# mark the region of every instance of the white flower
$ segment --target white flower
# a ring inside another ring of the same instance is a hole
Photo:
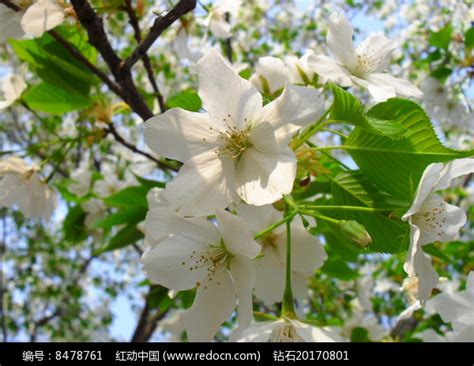
[[[106,208],[102,200],[96,199],[91,199],[81,203],[81,207],[86,213],[85,222],[84,220],[85,227],[89,229],[89,230],[93,230],[96,222],[100,219],[106,216],[107,212]]]
[[[405,97],[422,97],[421,91],[408,81],[394,77],[383,72],[388,66],[393,53],[396,47],[396,43],[380,34],[372,34],[361,44],[355,49],[352,38],[353,34],[353,28],[349,21],[342,15],[336,12],[330,16],[327,37],[327,43],[335,59],[321,55],[315,55],[309,58],[308,63],[319,74],[331,80],[344,87],[355,85],[360,85],[367,88],[372,98],[376,101],[383,101],[397,95]]]
[[[320,328],[292,319],[280,319],[276,321],[270,321],[260,322],[242,331],[241,337],[237,342],[341,342],[342,340],[340,336],[333,331],[327,328]]]
[[[86,195],[89,191],[91,184],[92,177],[92,173],[88,164],[83,162],[80,166],[71,173],[70,177],[72,181],[69,185],[68,190],[72,193],[79,197]]]
[[[24,32],[38,38],[45,32],[54,28],[63,22],[65,15],[64,8],[60,5],[59,1],[53,0],[38,0],[27,8],[25,13],[22,18],[21,23]]]
[[[189,220],[181,217],[168,208],[153,208],[146,219],[146,235],[151,235],[155,238],[163,236],[162,230],[171,230],[174,234],[167,237],[158,244],[143,254],[142,261],[147,276],[154,282],[174,290],[186,290],[197,288],[196,297],[192,306],[183,316],[184,323],[189,341],[211,341],[220,326],[232,313],[238,299],[239,325],[244,328],[250,325],[252,314],[252,290],[255,276],[251,260],[257,256],[260,251],[260,246],[253,239],[252,235],[243,222],[236,216],[221,210],[215,211],[218,228],[205,219],[196,218]],[[162,220],[153,228],[153,220],[161,215]]]
[[[474,271],[471,271],[467,278],[466,287],[465,291],[447,293],[445,292],[438,295],[429,300],[426,305],[427,310],[431,313],[439,313],[444,322],[451,323],[453,330],[444,333],[443,336],[430,329],[421,332],[417,337],[427,342],[474,342]]]
[[[241,0],[217,0],[213,4],[205,21],[205,27],[206,25],[215,37],[220,38],[226,39],[232,36],[231,29],[231,25],[226,19],[226,14],[230,14],[231,18],[233,18],[237,16],[241,4]]]
[[[20,75],[15,74],[11,74],[5,78],[2,82],[2,90],[5,100],[0,101],[0,110],[10,106],[17,100],[20,99],[23,92],[27,86],[23,79]]]
[[[0,4],[0,44],[6,42],[9,38],[16,39],[20,39],[24,37],[24,32],[21,26],[21,19],[24,13],[22,10],[17,12],[11,9],[4,4]],[[17,4],[18,0],[13,3]]]
[[[286,225],[282,225],[258,240],[262,247],[262,257],[254,261],[256,277],[255,284],[255,295],[269,306],[282,300],[285,284],[286,258]],[[310,235],[299,220],[293,220],[291,225],[292,245],[292,284],[294,296],[298,298],[306,298],[308,294],[308,280],[314,273],[316,269],[321,267],[327,257],[324,247],[317,238]],[[283,218],[282,212],[276,210],[270,205],[258,207],[241,204],[236,207],[239,215],[249,226],[255,234]]]
[[[207,113],[196,113],[178,109],[171,109],[161,115],[152,118],[146,122],[144,131],[146,143],[155,153],[184,162],[180,172],[167,186],[167,197],[183,215],[196,216],[205,215],[217,208],[224,208],[239,196],[248,204],[261,205],[272,203],[291,192],[296,172],[296,157],[288,145],[293,133],[302,126],[318,119],[323,113],[323,104],[320,100],[320,94],[315,89],[288,85],[280,97],[262,108],[262,97],[251,83],[238,76],[215,50],[211,51],[198,62],[199,93]]]
[[[255,74],[251,75],[250,82],[262,92],[273,95],[278,91],[284,88],[287,83],[292,83],[291,74],[286,64],[280,59],[275,57],[266,56],[259,58],[255,66]]]
[[[0,206],[5,207],[9,207],[18,206],[19,208],[27,218],[42,218],[46,219],[50,218],[56,206],[56,196],[40,178],[37,173],[39,171],[39,167],[35,165],[29,166],[27,162],[20,158],[16,157],[11,157],[6,160],[0,162]]]
[[[449,204],[434,192],[448,188],[454,178],[474,172],[474,159],[467,158],[455,160],[445,165],[441,163],[430,164],[425,170],[418,186],[413,204],[407,212],[403,215],[402,220],[410,222],[410,246],[407,261],[403,267],[410,277],[418,277],[418,298],[422,303],[427,300],[432,290],[438,283],[438,275],[432,266],[430,257],[421,250],[423,245],[439,241],[446,242],[454,239],[466,221],[466,215],[461,208]]]
[[[309,50],[305,55],[300,58],[293,56],[286,56],[284,60],[274,57],[267,56],[259,58],[255,66],[255,73],[249,79],[261,92],[272,95],[283,89],[287,83],[290,84],[305,84],[312,81],[315,74],[314,70],[308,66],[308,59],[313,53]]]
[[[474,326],[474,271],[471,271],[467,278],[466,289],[463,291],[451,293],[442,293],[430,299],[426,306],[439,313],[444,322],[451,323],[454,330],[460,330],[465,327],[470,326]]]
[[[474,325],[470,325],[460,330],[449,331],[441,335],[437,333],[432,329],[427,329],[417,334],[416,337],[421,339],[425,342],[474,342]]]

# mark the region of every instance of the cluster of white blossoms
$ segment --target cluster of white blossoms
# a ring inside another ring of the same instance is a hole
[[[474,172],[474,158],[466,158],[453,161],[445,165],[441,163],[430,164],[425,170],[418,186],[413,203],[407,212],[402,216],[402,220],[410,222],[410,244],[407,260],[404,267],[410,278],[417,278],[418,298],[422,304],[429,298],[431,291],[438,283],[439,277],[431,263],[431,259],[422,249],[423,245],[438,242],[445,242],[455,239],[460,229],[466,222],[467,218],[465,213],[461,208],[447,203],[436,192],[449,188],[454,179]]]
[[[238,339],[241,331],[249,327],[252,319],[252,293],[269,305],[282,300],[284,290],[286,262],[285,258],[286,230],[274,230],[254,241],[254,235],[281,219],[283,214],[270,205],[291,192],[296,172],[296,157],[288,145],[293,134],[300,128],[320,118],[323,113],[323,105],[320,94],[316,89],[299,86],[287,85],[281,95],[272,102],[264,106],[261,95],[252,83],[240,77],[214,49],[198,61],[199,93],[206,112],[198,113],[172,109],[147,121],[144,132],[146,144],[156,153],[185,163],[164,191],[152,191],[149,196],[149,210],[145,224],[145,238],[148,249],[142,259],[147,276],[154,282],[178,291],[197,288],[196,298],[191,308],[182,315],[184,324],[190,341],[210,341],[238,304],[239,327],[233,334],[233,339]],[[323,263],[327,257],[322,244],[295,221],[291,224],[293,237],[292,276],[296,297],[305,297],[307,292],[307,280]],[[290,321],[281,332],[281,340],[293,337],[299,339]],[[205,218],[215,214],[215,225]],[[322,334],[328,334],[325,339],[330,339],[330,331],[321,330]],[[236,210],[238,216],[222,209]]]
[[[356,49],[352,42],[353,28],[344,16],[334,13],[330,18],[327,40],[335,59],[309,52],[301,58],[287,58],[261,57],[257,63],[254,74],[249,81],[241,78],[228,62],[214,49],[199,57],[196,66],[204,112],[198,113],[175,108],[148,120],[144,130],[146,144],[155,154],[183,162],[181,169],[163,191],[154,191],[149,195],[150,210],[145,221],[145,240],[147,248],[142,260],[147,275],[154,282],[177,291],[197,288],[196,298],[191,308],[182,314],[189,340],[209,341],[238,305],[239,326],[232,336],[232,340],[341,340],[334,330],[317,328],[290,318],[252,325],[252,293],[267,305],[281,301],[285,291],[286,249],[286,229],[276,229],[261,237],[256,234],[282,220],[283,214],[271,205],[291,193],[296,173],[297,158],[288,145],[297,130],[318,120],[324,113],[324,103],[319,89],[299,85],[313,85],[330,80],[346,87],[357,84],[366,87],[375,101],[382,101],[394,96],[419,97],[423,94],[412,84],[385,73],[396,44],[382,35],[372,35]],[[463,211],[448,204],[433,192],[447,188],[453,178],[469,172],[473,165],[469,158],[447,164],[434,164],[428,167],[420,183],[413,205],[402,218],[411,224],[411,246],[405,269],[411,278],[417,277],[420,284],[418,297],[423,303],[438,282],[428,256],[422,252],[422,245],[438,240],[452,240],[466,220]],[[323,246],[296,220],[290,224],[293,236],[291,270],[291,279],[296,297],[307,297],[307,280],[327,259]],[[361,325],[372,330],[371,339],[381,339],[386,333],[364,308],[354,316],[353,326]],[[259,91],[277,97],[264,106]],[[437,175],[437,182],[430,178],[433,174]]]
[[[17,11],[3,4],[0,4],[0,44],[11,38],[16,39],[20,39],[26,36],[40,37],[45,32],[54,28],[63,22],[66,16],[66,9],[63,3],[57,0],[13,0],[12,3],[21,10]]]

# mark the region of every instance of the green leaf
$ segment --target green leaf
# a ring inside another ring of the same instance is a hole
[[[201,100],[195,91],[191,90],[186,90],[175,95],[170,98],[167,102],[168,107],[173,108],[181,108],[189,111],[198,112],[201,108],[202,105]]]
[[[126,207],[114,214],[109,215],[103,219],[97,221],[94,225],[95,228],[103,228],[108,229],[116,225],[129,224],[133,223],[136,224],[144,220],[147,212],[147,208],[138,206],[139,207]]]
[[[443,65],[442,65],[431,72],[430,75],[434,78],[435,78],[442,83],[444,83],[451,74],[452,74],[453,70]]]
[[[161,188],[165,188],[166,184],[162,182],[148,179],[135,175],[140,184],[148,189],[151,189],[156,187]]]
[[[406,223],[394,218],[388,218],[387,213],[369,212],[353,212],[341,210],[335,213],[335,217],[339,219],[354,220],[365,226],[366,229],[372,238],[372,242],[368,248],[370,251],[379,252],[396,253],[407,249],[409,242],[409,225]],[[363,206],[373,208],[393,208],[405,206],[408,208],[409,203],[396,200],[370,183],[361,172],[356,171],[339,174],[336,178],[331,178],[332,182],[332,192],[336,204],[351,206]]]
[[[449,24],[437,32],[431,32],[431,34],[429,38],[429,44],[435,47],[443,49],[447,49],[451,41],[452,31],[452,26]]]
[[[424,170],[430,163],[439,162],[446,162],[471,155],[474,151],[459,151],[447,148],[442,145],[436,135],[429,119],[422,109],[415,103],[404,99],[394,98],[375,106],[368,112],[372,116],[379,119],[393,118],[407,129],[403,138],[395,140],[368,132],[360,128],[356,128],[345,142],[344,146],[362,171],[372,182],[399,199],[411,201],[416,186]]]
[[[423,245],[422,248],[424,252],[431,255],[439,258],[443,260],[448,263],[452,263],[452,260],[445,254],[439,249],[436,247],[434,243],[433,244]]]
[[[466,31],[465,36],[465,46],[468,48],[474,48],[474,27],[471,27],[470,29]]]
[[[365,328],[359,327],[354,327],[351,334],[351,342],[370,342],[370,340],[368,336],[368,332]]]
[[[65,240],[73,242],[79,242],[83,240],[87,237],[87,233],[85,229],[84,221],[86,216],[86,214],[83,210],[80,205],[76,205],[70,209],[68,213],[65,218],[63,225],[64,236]]]
[[[149,187],[139,186],[135,186],[129,187],[117,192],[110,196],[104,199],[105,203],[111,206],[124,207],[142,207],[146,209],[148,208],[146,196],[149,190]]]
[[[59,88],[51,84],[48,84],[43,82],[30,88],[23,96],[23,100],[27,103],[30,108],[37,111],[54,114],[61,114],[76,110],[80,110],[89,107],[93,102],[86,96],[77,92],[69,91]]]
[[[329,257],[321,268],[322,272],[332,277],[347,281],[355,279],[359,276],[358,272],[349,267],[347,263],[343,260],[335,256],[329,256]]]
[[[101,254],[105,252],[114,250],[119,249],[134,243],[143,238],[143,233],[137,229],[135,223],[127,226],[118,232],[110,241],[107,246],[104,247],[95,251],[94,255]]]
[[[405,128],[397,122],[390,119],[379,119],[366,115],[362,106],[358,99],[348,92],[337,86],[332,84],[331,87],[334,97],[334,103],[331,112],[330,119],[355,126],[375,134],[379,134],[391,138],[398,138],[402,137],[405,131]]]

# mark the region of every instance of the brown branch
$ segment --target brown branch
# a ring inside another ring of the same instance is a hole
[[[156,289],[156,285],[151,285],[145,299],[145,304],[140,315],[139,320],[136,327],[131,339],[131,342],[145,342],[149,340],[153,334],[157,326],[159,321],[165,317],[168,311],[167,309],[163,311],[157,309],[154,313],[152,308],[150,305],[150,301],[155,289]],[[167,289],[161,288],[165,291]]]
[[[109,124],[106,131],[112,135],[116,141],[128,149],[149,159],[155,162],[161,169],[166,170],[172,170],[176,171],[176,168],[162,161],[148,153],[139,149],[134,145],[124,139],[118,132],[113,124]]]
[[[126,60],[122,63],[121,68],[124,70],[130,70],[137,61],[145,55],[149,49],[160,35],[165,30],[170,26],[178,19],[182,16],[191,11],[196,7],[196,0],[180,0],[165,16],[156,18],[149,32],[140,44]]]
[[[148,78],[151,84],[160,107],[162,113],[166,110],[166,106],[162,95],[156,82],[154,75],[153,70],[149,56],[146,53],[142,58],[143,63],[147,73]],[[125,0],[125,9],[129,17],[129,22],[134,30],[134,36],[138,44],[140,44],[142,40],[141,31],[139,24],[139,21],[133,8],[130,0]]]
[[[133,81],[131,70],[122,68],[122,60],[113,49],[105,32],[102,18],[98,16],[87,0],[71,0],[75,12],[80,22],[85,28],[88,34],[90,44],[96,48],[108,66],[117,83],[119,84],[125,94],[125,100],[130,106],[132,110],[145,120],[150,118],[154,115],[138,91]]]
[[[20,11],[21,9],[22,8],[11,1],[7,0],[0,0],[0,3],[4,5],[12,10],[16,11]]]

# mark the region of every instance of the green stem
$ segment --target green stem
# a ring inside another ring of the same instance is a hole
[[[260,239],[278,227],[287,222],[292,220],[293,218],[297,213],[297,211],[293,211],[287,215],[282,219],[263,230],[258,233],[254,236],[254,240]]]
[[[301,214],[311,216],[318,219],[328,222],[332,224],[339,225],[341,222],[341,220],[339,220],[326,216],[318,214],[312,211],[301,210],[300,212]]]
[[[291,219],[286,222],[287,239],[286,254],[286,267],[285,284],[285,288],[282,301],[282,317],[293,319],[295,319],[296,315],[292,290],[292,277],[291,254],[292,250],[291,243]],[[290,205],[292,206],[291,200],[290,200],[285,197],[285,202],[286,210],[288,210]]]
[[[375,208],[359,206],[348,206],[326,205],[320,205],[306,204],[299,206],[304,209],[307,209],[319,211],[338,211],[342,210],[346,211],[367,212],[373,212],[371,213],[380,212],[390,212],[396,210],[396,208]]]
[[[302,145],[310,138],[311,138],[316,131],[324,125],[323,121],[330,112],[332,109],[332,105],[320,118],[317,122],[305,129],[301,134],[301,135],[296,138],[290,145],[291,148],[295,151]]]

